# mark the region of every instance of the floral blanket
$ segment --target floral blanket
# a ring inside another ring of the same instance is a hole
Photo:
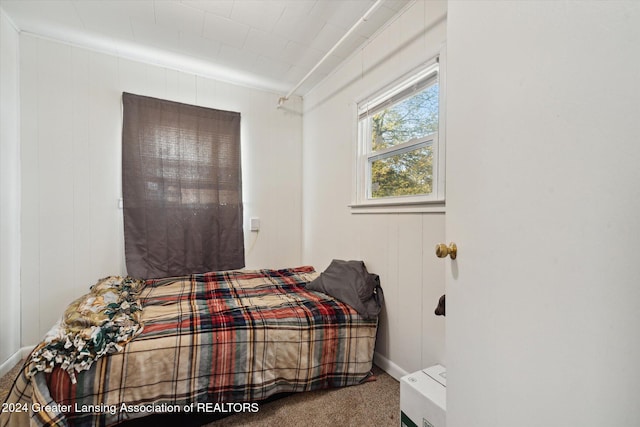
[[[141,305],[138,296],[145,282],[129,277],[111,276],[100,280],[90,288],[90,292],[77,299],[69,305],[63,316],[46,335],[42,343],[35,348],[30,357],[30,376],[39,371],[50,373],[56,365],[68,373],[74,385],[76,381],[76,372],[89,369],[97,359],[107,354],[122,351],[124,345],[142,331],[143,326],[140,320]]]

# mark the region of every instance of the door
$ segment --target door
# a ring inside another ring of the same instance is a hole
[[[458,245],[457,260],[447,260],[447,427],[518,426],[640,426],[640,296],[640,5],[636,2],[481,2],[451,1],[448,6],[447,129],[447,241]]]

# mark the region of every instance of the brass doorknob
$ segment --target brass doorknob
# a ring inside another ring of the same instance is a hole
[[[457,258],[457,248],[456,244],[452,242],[448,246],[445,244],[441,243],[437,245],[436,246],[435,250],[436,256],[440,258],[445,258],[448,254],[452,260]]]

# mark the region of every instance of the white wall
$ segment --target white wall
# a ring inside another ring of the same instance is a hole
[[[20,348],[20,207],[19,182],[20,178],[19,111],[19,39],[17,31],[4,12],[0,8],[0,180],[0,353],[0,376],[17,361],[13,357]]]
[[[640,427],[640,285],[640,143],[640,47],[640,2],[565,1],[450,1],[448,20],[448,186],[447,237],[457,242],[461,253],[447,277],[448,306],[447,333],[447,427],[605,426]]]
[[[418,1],[375,37],[360,53],[353,57],[336,72],[304,97],[303,164],[303,260],[319,269],[325,269],[332,259],[363,259],[369,271],[379,274],[387,303],[381,319],[376,351],[384,359],[377,359],[394,375],[414,371],[438,362],[444,363],[444,318],[433,315],[439,296],[444,293],[444,262],[435,258],[433,247],[444,239],[444,213],[388,214],[350,214],[354,159],[356,101],[371,94],[437,54],[446,38],[446,1]]]
[[[240,87],[177,71],[124,59],[23,34],[20,38],[20,57],[22,180],[22,346],[34,345],[58,318],[68,303],[85,292],[98,278],[113,274],[125,274],[122,211],[116,206],[121,193],[121,95],[123,91],[215,108],[240,112],[243,150],[243,197],[244,201],[246,262],[248,268],[281,267],[299,265],[301,261],[301,141],[302,136],[301,101],[297,97],[288,102],[286,109],[276,109],[278,94]],[[248,218],[252,216],[261,217],[261,232],[248,232]]]

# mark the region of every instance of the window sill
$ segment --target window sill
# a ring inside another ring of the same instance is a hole
[[[378,203],[356,204],[349,205],[352,214],[378,214],[401,213],[446,213],[446,206],[444,201],[438,201],[436,202],[396,203]]]

